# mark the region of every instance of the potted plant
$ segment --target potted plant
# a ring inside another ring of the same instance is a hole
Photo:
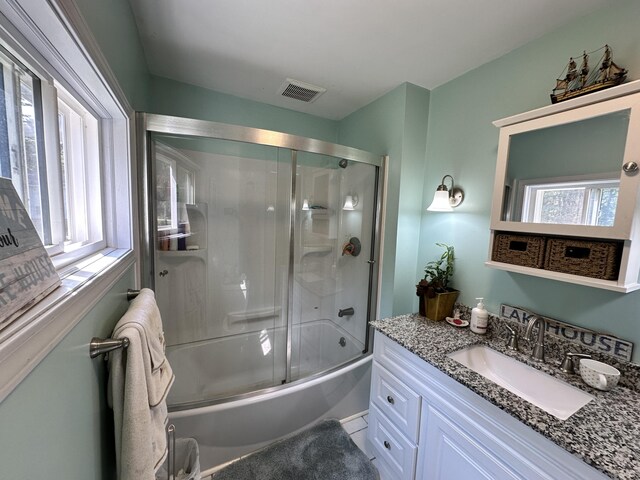
[[[433,320],[442,320],[448,316],[452,316],[454,305],[460,292],[450,287],[449,285],[454,269],[454,247],[441,243],[436,243],[436,245],[445,249],[439,259],[427,263],[425,267],[425,273],[424,277],[417,286],[417,293],[422,296],[421,302],[424,302],[424,308],[420,308],[420,313]]]

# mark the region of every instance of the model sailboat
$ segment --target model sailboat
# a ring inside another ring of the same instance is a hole
[[[611,48],[606,45],[590,54],[605,50],[604,51],[599,61],[600,67],[597,69],[591,69],[589,65],[589,55],[585,51],[582,56],[582,62],[579,69],[573,56],[563,71],[565,77],[556,79],[556,85],[551,95],[552,104],[621,84],[625,79],[627,74],[627,70],[618,66],[613,62]]]

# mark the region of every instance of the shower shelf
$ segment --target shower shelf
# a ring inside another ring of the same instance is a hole
[[[164,256],[203,256],[206,252],[206,248],[201,248],[197,250],[158,250],[158,253]]]
[[[325,246],[321,245],[319,246],[306,246],[302,247],[302,257],[309,255],[323,255],[330,254],[333,250],[333,246],[329,245]]]
[[[334,212],[332,209],[328,208],[317,208],[319,209],[314,209],[310,210],[311,216],[314,217],[321,217],[319,218],[332,216]]]

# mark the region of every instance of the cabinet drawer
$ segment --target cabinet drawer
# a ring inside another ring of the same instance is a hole
[[[387,370],[378,363],[374,361],[372,373],[371,400],[381,411],[410,441],[417,443],[419,430],[421,397],[414,392]]]
[[[382,459],[393,475],[393,478],[399,480],[412,480],[414,477],[417,449],[416,445],[408,440],[391,422],[387,420],[381,412],[375,405],[371,405],[369,416],[368,437],[375,451],[376,457]]]

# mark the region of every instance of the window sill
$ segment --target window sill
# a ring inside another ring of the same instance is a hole
[[[0,333],[0,403],[23,380],[88,312],[101,299],[103,295],[136,261],[132,250],[107,248],[59,272],[62,282],[61,286],[17,319]]]

